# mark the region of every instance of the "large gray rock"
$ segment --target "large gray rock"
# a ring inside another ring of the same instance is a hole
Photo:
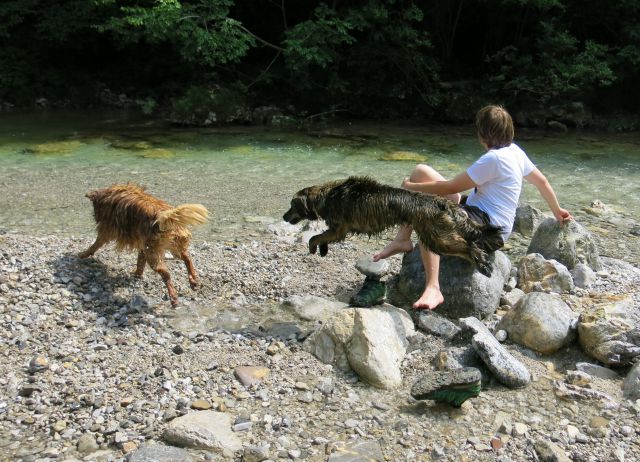
[[[441,291],[445,300],[437,309],[438,313],[454,319],[471,316],[482,318],[494,313],[499,305],[500,298],[504,284],[509,278],[511,265],[507,256],[499,250],[490,256],[493,266],[491,277],[487,277],[478,272],[471,263],[458,257],[442,256],[441,261],[439,278]],[[389,302],[397,306],[410,306],[422,295],[425,285],[425,274],[418,246],[412,251],[404,256],[400,272],[389,288],[387,295]]]
[[[636,363],[632,368],[625,378],[623,384],[623,391],[625,398],[632,400],[640,399],[640,363]]]
[[[538,209],[530,205],[526,204],[517,208],[513,227],[513,231],[521,234],[527,237],[532,236],[541,222],[547,217]]]
[[[500,344],[483,323],[476,318],[469,317],[460,320],[461,326],[474,332],[472,343],[473,347],[483,361],[498,380],[505,385],[512,388],[516,388],[525,386],[531,382],[531,375],[526,366],[515,358]]]
[[[630,313],[634,308],[634,303],[631,296],[621,296],[616,300],[612,300],[595,306],[591,311],[582,313],[578,327],[579,342],[585,352],[605,364],[611,366],[623,366],[631,364],[636,357],[640,356],[640,330],[636,326]]]
[[[566,266],[555,260],[546,260],[540,253],[533,253],[521,258],[518,267],[518,287],[526,293],[533,291],[537,288],[558,293],[570,292],[574,290],[574,285],[572,276]]]
[[[388,305],[372,308],[348,308],[335,313],[320,329],[310,335],[302,347],[327,364],[332,364],[345,371],[353,370],[365,381],[376,387],[386,389],[398,387],[402,381],[400,370],[400,364],[406,353],[410,338],[415,334],[413,322],[407,311]]]
[[[586,264],[595,271],[601,270],[602,266],[595,242],[588,230],[574,220],[562,226],[553,218],[546,218],[538,227],[531,240],[526,254],[538,253],[549,260],[554,259],[571,269],[581,262]]]
[[[524,296],[514,308],[506,313],[496,327],[497,330],[504,329],[509,334],[509,339],[516,343],[527,347],[543,354],[550,354],[575,340],[575,332],[571,329],[574,319],[578,317],[560,297],[556,295],[538,292],[533,292]]]
[[[234,453],[242,449],[242,442],[233,432],[231,428],[231,416],[225,413],[210,411],[198,411],[175,419],[170,422],[164,433],[163,437],[166,442],[177,446],[198,449],[207,449],[216,450],[220,452],[229,452]]]

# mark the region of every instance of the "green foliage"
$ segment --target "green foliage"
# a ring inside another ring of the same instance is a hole
[[[96,88],[106,88],[138,101],[138,107],[147,114],[172,107],[177,113],[206,115],[211,108],[274,104],[282,108],[293,106],[298,112],[321,113],[339,110],[366,117],[393,117],[432,114],[452,120],[465,120],[484,102],[498,101],[510,105],[546,105],[578,100],[611,113],[619,107],[635,112],[640,100],[640,1],[601,2],[594,0],[484,0],[478,3],[461,0],[372,0],[303,2],[292,0],[5,0],[0,3],[0,98],[26,106],[39,97],[81,104],[95,100]]]
[[[438,95],[434,84],[437,80],[438,65],[430,55],[431,43],[426,32],[421,27],[423,12],[411,2],[398,2],[391,0],[369,0],[360,5],[339,9],[331,8],[322,2],[314,11],[312,18],[297,24],[285,32],[284,48],[286,68],[295,92],[302,97],[316,91],[323,101],[338,105],[348,105],[352,111],[361,112],[377,107],[383,111],[390,110],[403,99],[415,99],[432,105],[437,101]]]
[[[609,85],[615,80],[615,76],[607,60],[608,47],[588,40],[582,46],[575,37],[568,32],[559,28],[555,20],[539,22],[536,26],[536,33],[530,42],[521,47],[510,45],[505,47],[493,55],[490,59],[491,64],[498,68],[499,72],[490,76],[494,91],[501,94],[514,102],[537,102],[543,105],[562,99],[584,96],[591,89]]]
[[[102,32],[113,32],[124,44],[145,41],[151,44],[168,44],[176,48],[185,61],[205,64],[209,66],[236,62],[245,56],[249,48],[255,44],[254,37],[242,27],[240,22],[229,17],[229,8],[234,4],[233,0],[199,0],[189,1],[167,0],[157,0],[148,6],[121,6],[118,13],[97,28]],[[103,6],[110,6],[115,0],[97,0]]]

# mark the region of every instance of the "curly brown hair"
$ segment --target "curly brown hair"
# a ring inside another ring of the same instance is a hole
[[[486,144],[489,149],[505,147],[512,143],[514,136],[514,125],[511,116],[502,106],[494,105],[488,105],[479,110],[476,116],[476,124],[478,135],[482,141]]]

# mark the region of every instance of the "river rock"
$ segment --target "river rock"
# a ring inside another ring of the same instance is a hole
[[[483,276],[470,262],[457,257],[442,256],[440,266],[440,289],[445,299],[444,303],[437,307],[437,312],[447,317],[456,319],[471,316],[482,318],[494,313],[499,305],[500,298],[504,284],[509,278],[511,265],[507,256],[501,251],[496,251],[489,257],[493,265],[493,269],[490,277]],[[400,272],[387,292],[388,301],[397,306],[409,306],[417,300],[424,290],[425,282],[425,274],[420,255],[419,247],[417,245],[412,252],[405,254]]]
[[[143,445],[138,449],[127,455],[126,462],[190,462],[193,460],[185,449],[160,444],[148,443]]]
[[[345,309],[337,313],[324,324],[321,329],[311,334],[304,343],[303,348],[327,364],[333,364],[345,371],[353,370],[365,381],[376,387],[383,388],[394,388],[401,384],[400,364],[406,353],[409,338],[415,334],[413,322],[406,311],[389,305],[372,308],[357,308]]]
[[[327,462],[384,462],[385,460],[380,446],[378,442],[370,440],[358,440],[346,443],[342,443],[337,446],[335,451],[328,457]]]
[[[526,294],[515,307],[506,313],[496,327],[497,330],[503,329],[507,331],[509,339],[516,343],[544,354],[550,354],[571,343],[575,338],[575,332],[571,329],[574,319],[578,317],[558,295],[537,292]]]
[[[242,441],[231,431],[231,418],[229,414],[213,411],[198,411],[175,419],[170,422],[163,435],[165,441],[176,446],[198,449],[209,449],[221,451],[229,451],[234,453],[242,449]]]
[[[283,301],[283,307],[293,311],[297,316],[303,320],[314,321],[324,321],[330,317],[335,312],[348,306],[346,303],[326,299],[312,295],[308,295],[302,296],[298,295],[294,295]]]
[[[367,277],[373,279],[378,280],[386,275],[389,269],[389,262],[386,258],[379,261],[374,262],[371,257],[364,257],[357,261],[355,266],[358,271]]]
[[[560,293],[574,291],[574,285],[572,277],[568,269],[564,265],[553,259],[547,261],[540,253],[534,253],[525,256],[520,261],[518,267],[518,287],[526,293],[530,292],[539,286],[542,290]]]
[[[635,400],[640,399],[640,363],[636,363],[631,369],[625,378],[623,384],[623,391],[624,397],[630,400]]]
[[[460,328],[448,319],[430,310],[420,310],[417,316],[417,325],[419,329],[427,333],[448,339],[452,338],[460,332]]]
[[[571,462],[571,460],[566,454],[559,446],[554,443],[547,440],[539,440],[535,442],[534,447],[539,460],[542,462]]]
[[[235,376],[245,387],[249,387],[256,384],[260,382],[270,373],[269,369],[263,366],[238,366],[234,371]]]
[[[580,262],[584,263],[597,272],[602,269],[602,265],[595,242],[588,230],[574,220],[562,226],[553,218],[548,218],[541,222],[533,236],[526,254],[538,253],[548,260],[556,260],[564,265],[569,269],[573,269]]]
[[[516,214],[513,227],[513,231],[521,234],[526,237],[529,237],[533,235],[539,225],[546,217],[540,210],[530,205],[526,204],[518,207],[516,210]]]
[[[512,356],[495,338],[484,324],[476,318],[469,317],[460,320],[461,326],[474,332],[472,343],[473,347],[483,361],[499,381],[509,387],[514,388],[526,386],[531,380],[531,375],[526,366]]]
[[[505,306],[512,307],[516,305],[525,294],[522,290],[517,288],[513,288],[513,289],[507,292],[503,293],[500,300],[500,305]]]
[[[99,446],[97,443],[95,436],[91,433],[84,433],[79,439],[77,445],[77,449],[81,454],[86,455],[94,452],[98,450]]]
[[[640,356],[640,330],[636,328],[630,313],[634,305],[632,297],[628,296],[611,297],[608,302],[598,304],[590,311],[581,314],[578,329],[579,342],[586,353],[605,364],[611,366],[622,366],[631,364],[636,357]]]
[[[621,376],[615,371],[611,369],[595,364],[583,362],[578,362],[580,363],[576,363],[576,370],[583,372],[589,375],[603,379],[617,379]]]
[[[583,263],[578,263],[570,272],[575,286],[581,288],[590,288],[595,283],[596,279],[596,274],[590,267]]]

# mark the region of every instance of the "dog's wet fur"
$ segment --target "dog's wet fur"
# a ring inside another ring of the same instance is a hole
[[[93,202],[94,215],[98,235],[93,245],[78,255],[82,258],[92,256],[99,248],[114,240],[117,250],[138,250],[137,266],[134,275],[141,278],[146,264],[160,274],[167,288],[168,294],[173,306],[178,305],[178,296],[164,260],[164,255],[167,250],[177,258],[182,259],[188,271],[190,285],[194,290],[198,285],[198,278],[193,264],[187,250],[191,239],[190,226],[202,224],[207,220],[208,210],[200,204],[186,204],[175,207],[149,194],[139,185],[128,183],[90,192],[85,195]]]
[[[351,177],[305,188],[296,193],[292,200],[290,208],[282,218],[293,225],[304,219],[313,220],[324,219],[328,227],[327,231],[312,237],[309,243],[309,251],[314,254],[319,247],[321,257],[328,253],[328,244],[343,240],[350,233],[377,235],[386,229],[398,225],[412,226],[423,246],[437,254],[457,256],[474,263],[482,274],[490,276],[492,267],[487,254],[502,247],[501,228],[487,224],[479,224],[470,219],[465,211],[453,201],[435,195],[420,193],[381,184],[368,177]]]

